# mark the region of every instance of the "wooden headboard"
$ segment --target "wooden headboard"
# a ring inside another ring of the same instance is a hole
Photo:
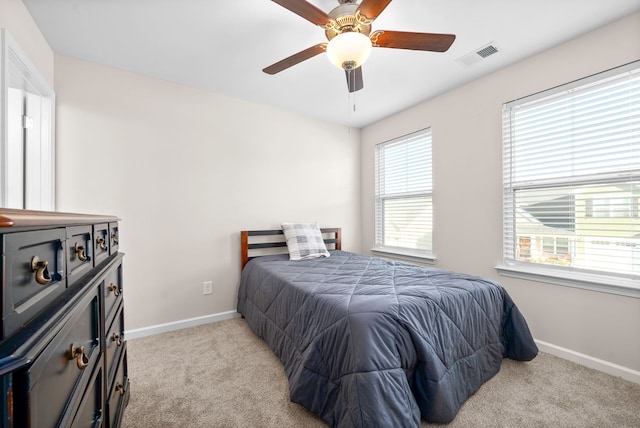
[[[286,243],[283,231],[280,229],[275,230],[259,230],[241,231],[241,268],[243,269],[247,262],[258,255],[250,256],[250,250],[271,249],[285,247],[280,253],[286,253]],[[323,239],[329,249],[341,250],[341,228],[321,228],[322,235],[329,235],[332,237]],[[250,242],[251,237],[265,237],[269,240],[261,240],[261,242]]]

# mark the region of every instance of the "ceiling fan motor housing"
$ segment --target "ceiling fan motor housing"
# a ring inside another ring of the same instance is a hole
[[[357,32],[369,37],[371,30],[371,20],[364,17],[358,13],[359,4],[348,2],[349,0],[346,2],[341,4],[327,14],[332,18],[330,22],[325,25],[325,35],[329,41],[339,34],[346,32]]]

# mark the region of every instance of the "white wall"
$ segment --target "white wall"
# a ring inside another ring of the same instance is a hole
[[[278,228],[282,221],[318,221],[323,227],[343,226],[344,248],[358,252],[360,243],[359,160],[359,131],[262,106],[62,56],[55,56],[55,88],[57,93],[58,209],[62,211],[114,214],[122,217],[120,249],[125,253],[126,329],[131,330],[235,310],[240,268],[239,230],[246,229]],[[203,296],[202,283],[209,280],[214,282],[214,295]]]
[[[48,44],[21,0],[0,0],[0,26],[5,28],[27,56],[52,88],[54,84],[54,55]]]
[[[365,251],[374,246],[374,150],[375,144],[431,125],[433,134],[434,226],[434,249],[438,267],[490,277],[504,285],[526,317],[536,339],[567,350],[622,366],[638,374],[640,370],[640,299],[630,298],[499,276],[494,268],[502,259],[501,106],[505,102],[639,59],[640,55],[640,14],[638,13],[487,76],[379,122],[362,130],[362,246]]]

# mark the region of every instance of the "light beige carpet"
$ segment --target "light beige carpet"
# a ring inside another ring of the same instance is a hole
[[[238,318],[221,322],[128,341],[128,356],[131,398],[123,420],[123,428],[150,427],[222,427],[325,427],[329,426],[300,406],[289,401],[287,380],[281,363],[264,342],[253,334],[243,319]],[[640,427],[640,385],[593,370],[547,354],[542,353],[531,362],[525,363],[505,359],[500,372],[465,403],[454,421],[446,427]],[[421,428],[443,426],[423,422]]]

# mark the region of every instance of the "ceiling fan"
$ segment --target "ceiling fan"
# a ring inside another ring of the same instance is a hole
[[[366,59],[372,47],[380,47],[439,52],[446,52],[457,37],[452,34],[439,34],[378,30],[371,32],[372,23],[388,5],[392,0],[363,0],[359,4],[354,0],[338,0],[339,6],[327,13],[305,0],[271,0],[324,29],[328,42],[320,43],[286,58],[263,69],[265,73],[273,75],[324,52],[328,54],[331,61],[337,66],[345,70],[349,92],[354,92],[363,88],[363,82],[361,65]]]

